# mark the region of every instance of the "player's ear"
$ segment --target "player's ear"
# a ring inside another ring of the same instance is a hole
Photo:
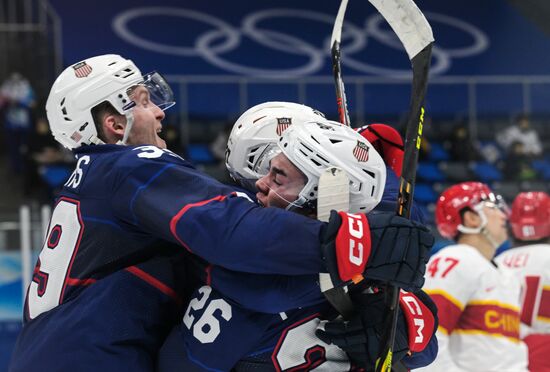
[[[118,115],[108,114],[103,118],[103,129],[105,134],[107,138],[113,138],[117,140],[121,139],[123,137],[126,124],[126,121]]]
[[[469,227],[474,228],[479,227],[481,223],[481,219],[478,213],[477,213],[472,210],[468,210],[464,212],[463,217],[463,223],[462,223],[465,227]]]

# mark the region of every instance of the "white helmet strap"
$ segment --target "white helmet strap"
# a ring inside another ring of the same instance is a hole
[[[457,230],[464,234],[477,234],[481,233],[489,242],[494,248],[498,248],[499,244],[495,240],[487,229],[486,227],[488,222],[487,218],[483,210],[483,202],[481,202],[472,209],[480,216],[481,222],[480,226],[474,228],[472,227],[467,227],[462,224],[458,224]]]
[[[100,139],[100,138],[95,135],[92,135],[90,138],[90,143],[97,145],[101,145],[106,143]]]
[[[125,113],[125,114],[127,121],[127,125],[126,125],[122,140],[118,141],[117,144],[122,145],[127,145],[128,137],[129,139],[130,132],[133,126],[134,121],[134,117],[132,111],[130,110]]]

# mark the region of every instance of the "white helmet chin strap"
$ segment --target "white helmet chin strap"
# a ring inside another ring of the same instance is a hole
[[[498,248],[499,245],[494,239],[486,228],[487,222],[487,218],[485,214],[482,209],[483,207],[483,202],[473,208],[476,213],[480,216],[481,222],[480,226],[475,228],[465,226],[461,224],[458,225],[457,230],[464,234],[477,234],[481,233],[489,242],[494,248]]]
[[[122,140],[120,140],[116,143],[119,145],[127,145],[128,138],[134,122],[134,118],[133,114],[131,110],[125,113],[125,114],[127,121],[127,125],[126,125]]]
[[[100,139],[100,138],[95,135],[94,135],[89,139],[90,143],[97,145],[101,145],[106,143]]]
[[[293,201],[290,201],[283,196],[278,193],[274,190],[264,183],[262,181],[262,185],[263,184],[280,199],[289,204],[285,207],[285,210],[292,211],[296,211],[297,209],[301,209],[303,208],[303,204],[307,201],[303,196],[297,197],[299,198]]]

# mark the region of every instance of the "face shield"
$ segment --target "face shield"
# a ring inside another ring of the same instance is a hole
[[[145,87],[149,94],[149,100],[164,111],[174,105],[175,103],[173,92],[166,80],[157,72],[150,72],[150,73],[143,75],[143,80],[136,85],[129,87],[126,92],[131,99],[133,93],[137,87]],[[131,101],[122,108],[126,111],[136,106],[135,101]]]
[[[258,156],[250,156],[245,160],[246,166],[249,171],[257,176],[256,178],[246,178],[238,172],[233,172],[232,176],[241,186],[251,191],[256,191],[256,181],[269,173],[271,160],[280,153],[280,150],[276,144],[267,144]]]
[[[153,72],[143,75],[143,81],[133,85],[126,89],[126,94],[131,100],[121,108],[126,116],[127,122],[122,140],[118,142],[125,146],[128,142],[129,136],[134,123],[133,108],[138,105],[137,101],[144,99],[146,103],[150,101],[151,102],[163,111],[173,106],[175,102],[172,90],[164,78],[158,72]]]
[[[505,201],[502,196],[497,194],[491,193],[486,198],[482,199],[478,205],[475,209],[479,211],[484,207],[500,210],[502,212],[509,218],[511,212],[510,209]]]

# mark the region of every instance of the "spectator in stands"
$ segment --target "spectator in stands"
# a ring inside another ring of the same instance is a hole
[[[504,177],[509,180],[516,181],[524,181],[536,179],[536,172],[531,165],[531,159],[527,152],[523,143],[519,141],[516,141],[511,144],[509,152],[504,161],[503,170]]]
[[[18,72],[14,72],[4,81],[0,87],[0,108],[2,108],[2,116],[4,128],[5,142],[5,146],[7,149],[11,170],[16,174],[21,174],[24,170],[24,154],[28,145],[28,138],[32,128],[32,111],[35,105],[35,94],[33,89],[28,80]]]
[[[27,197],[46,203],[50,203],[53,198],[54,186],[46,181],[44,177],[47,171],[47,166],[57,165],[61,167],[65,167],[67,174],[70,174],[69,167],[73,161],[73,157],[67,152],[62,149],[52,136],[45,115],[38,118],[35,124],[33,132],[29,135],[28,146],[28,151],[25,152],[24,194]],[[60,184],[65,183],[61,179]]]
[[[477,147],[472,140],[468,128],[464,122],[460,121],[455,126],[451,135],[450,141],[448,142],[451,158],[453,161],[468,162],[476,161],[480,159],[480,155]]]
[[[542,153],[543,148],[538,134],[535,129],[532,128],[530,124],[530,117],[526,114],[521,114],[516,118],[515,125],[508,127],[501,133],[497,135],[497,141],[509,154],[515,142],[520,142],[523,146],[522,152],[527,156],[533,157],[540,156]]]

